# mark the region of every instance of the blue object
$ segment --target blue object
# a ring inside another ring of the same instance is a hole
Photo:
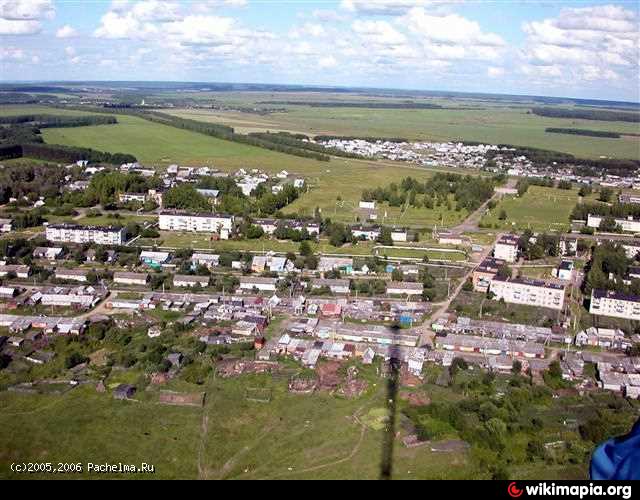
[[[400,318],[400,322],[402,326],[411,326],[412,322],[412,316],[408,315],[401,315]]]
[[[603,443],[594,452],[591,460],[590,469],[590,478],[596,480],[640,480],[640,418],[634,425],[630,433],[624,436],[613,438]]]

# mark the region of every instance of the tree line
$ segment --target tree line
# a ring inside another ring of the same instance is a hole
[[[550,133],[577,135],[593,137],[610,138],[620,138],[621,134],[616,132],[606,131],[601,131],[585,129],[565,128],[557,128],[549,127],[545,129],[545,132]]]
[[[0,124],[18,125],[25,124],[29,124],[38,128],[54,128],[74,127],[98,125],[110,124],[114,124],[118,123],[116,117],[112,116],[97,116],[93,115],[87,116],[59,116],[47,114],[26,114],[24,115],[17,115],[0,117]]]
[[[530,110],[535,115],[554,118],[562,118],[607,121],[640,122],[640,113],[613,111],[602,109],[577,109],[542,107],[535,107]]]

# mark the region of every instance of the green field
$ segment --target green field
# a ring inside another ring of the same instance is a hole
[[[197,386],[175,380],[162,389],[206,392],[205,408],[165,406],[157,403],[157,388],[136,393],[133,401],[116,401],[109,393],[99,394],[90,383],[61,395],[0,393],[0,479],[63,477],[44,474],[13,474],[8,466],[13,462],[122,463],[138,465],[143,462],[155,465],[155,474],[135,476],[150,479],[354,479],[375,479],[379,477],[386,428],[381,415],[385,407],[386,385],[369,367],[364,372],[370,388],[359,398],[350,400],[321,393],[310,395],[293,395],[286,391],[287,378],[275,379],[268,375],[244,376],[235,380],[211,378],[203,385]],[[466,452],[440,453],[430,451],[429,447],[405,448],[397,438],[393,446],[392,477],[396,479],[479,479],[491,477],[485,467],[481,470]],[[584,478],[584,465],[556,465],[526,461],[509,469],[514,478]],[[271,395],[270,403],[253,402],[247,399],[247,388],[264,390]],[[137,382],[137,373],[122,372],[111,375],[107,387],[123,382]],[[460,397],[451,391],[431,385],[424,387],[436,398]],[[64,475],[65,478],[116,478],[125,476],[81,473]],[[402,428],[404,418],[398,414],[398,429]]]
[[[412,140],[448,141],[461,139],[499,144],[512,144],[566,152],[581,157],[595,158],[602,156],[640,159],[640,141],[638,137],[624,136],[620,139],[602,138],[546,133],[546,127],[579,128],[637,134],[640,130],[638,124],[631,123],[565,119],[543,117],[528,113],[530,106],[504,106],[493,103],[481,103],[482,109],[399,109],[333,108],[292,105],[276,106],[286,108],[286,112],[273,113],[265,116],[238,112],[213,110],[170,109],[165,112],[184,117],[227,124],[244,133],[253,131],[280,130],[316,135],[320,134],[393,137],[402,137]],[[250,105],[260,101],[273,99],[273,94],[252,94],[236,96],[216,95],[218,99]],[[327,95],[299,96],[294,99],[288,94],[279,94],[275,99],[282,100],[328,100]],[[438,103],[451,107],[456,107],[455,101],[442,101]]]
[[[481,221],[481,225],[489,225],[493,228],[519,230],[530,229],[534,231],[553,231],[566,232],[570,226],[570,215],[579,198],[577,188],[570,191],[531,185],[523,197],[511,196],[504,196],[497,206],[483,217]],[[503,221],[498,219],[502,210],[506,211],[507,219]],[[590,200],[595,199],[596,195],[591,195]]]

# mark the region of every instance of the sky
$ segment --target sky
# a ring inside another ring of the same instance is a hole
[[[0,0],[0,81],[118,80],[272,83],[503,93],[634,101],[640,101],[640,5],[639,1],[441,0],[182,0]]]

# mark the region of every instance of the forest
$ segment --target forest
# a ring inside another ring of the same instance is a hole
[[[536,107],[531,109],[531,113],[540,116],[555,118],[583,119],[586,120],[609,121],[636,122],[640,122],[640,113],[613,111],[601,109],[572,109],[562,108]]]

